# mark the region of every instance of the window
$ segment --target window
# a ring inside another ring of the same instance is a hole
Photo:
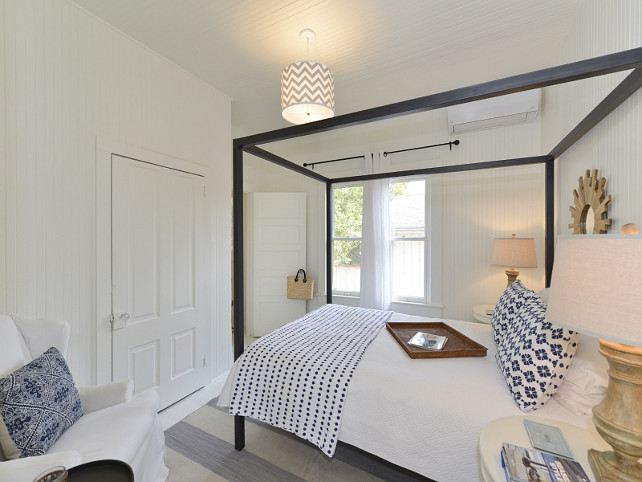
[[[363,186],[359,185],[333,188],[334,221],[333,226],[333,274],[332,279],[333,283],[333,293],[347,295],[358,296],[360,291],[361,236],[362,230]]]
[[[430,266],[431,232],[430,195],[431,189],[427,179],[423,177],[390,181],[389,225],[390,230],[391,288],[393,301],[420,303],[427,304],[439,300],[438,283],[433,286],[430,282],[430,276],[440,277],[439,264],[434,269]],[[358,184],[333,188],[333,200],[334,218],[332,238],[333,242],[333,294],[359,297],[360,289],[363,196],[363,186]]]
[[[426,250],[427,246],[426,233],[426,183],[424,179],[402,182],[391,181],[390,186],[390,206],[389,211],[391,254],[391,284],[393,300],[401,301],[426,302]]]

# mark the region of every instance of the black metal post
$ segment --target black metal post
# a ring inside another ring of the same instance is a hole
[[[332,302],[332,285],[333,259],[332,252],[333,254],[332,243],[332,219],[333,215],[332,206],[332,182],[326,182],[326,303],[331,304]]]
[[[637,68],[631,73],[610,93],[574,128],[553,148],[549,154],[555,158],[560,156],[607,116],[626,100],[642,86],[642,68]]]
[[[249,146],[241,148],[246,152],[285,168],[322,182],[326,182],[330,180],[322,175],[304,168],[301,166],[270,152],[255,146]]]
[[[262,144],[329,131],[339,128],[358,125],[450,106],[502,95],[590,78],[616,72],[634,69],[642,66],[642,46],[634,49],[531,72],[431,95],[342,115],[327,119],[261,133],[241,138],[245,146]]]
[[[546,161],[547,156],[534,156],[532,157],[517,158],[502,160],[480,162],[418,169],[372,174],[361,175],[332,179],[331,183],[339,183],[365,181],[379,179],[385,179],[393,177],[402,177],[420,175],[429,175],[477,170],[542,163]]]
[[[546,195],[545,207],[545,286],[549,287],[550,285],[554,259],[554,244],[556,236],[554,222],[555,214],[554,210],[555,192],[554,157],[549,156],[545,163],[545,197]]]
[[[234,356],[235,360],[241,356],[244,350],[244,290],[243,267],[243,154],[242,147],[238,141],[234,139],[233,146],[233,261],[234,276],[233,293],[234,315]],[[242,450],[245,445],[245,421],[243,416],[235,416],[234,422],[235,432],[235,450]]]

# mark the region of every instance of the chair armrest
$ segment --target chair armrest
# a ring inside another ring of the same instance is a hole
[[[116,382],[94,386],[78,387],[79,394],[84,413],[88,413],[106,408],[118,404],[130,401],[132,398],[134,386],[133,380],[125,380],[127,381]]]
[[[66,468],[70,468],[80,464],[82,462],[81,455],[75,451],[63,451],[60,452],[0,462],[0,480],[7,481],[31,481],[42,472],[49,468],[57,466],[63,466]]]

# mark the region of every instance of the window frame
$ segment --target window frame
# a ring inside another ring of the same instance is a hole
[[[430,202],[431,184],[428,176],[409,176],[411,177],[393,178],[389,179],[389,186],[395,183],[406,182],[412,182],[420,180],[424,182],[424,235],[421,237],[394,237],[392,234],[392,228],[390,225],[390,255],[391,265],[390,269],[392,274],[394,261],[393,252],[393,242],[396,240],[423,241],[424,260],[423,265],[423,297],[409,296],[396,296],[392,295],[392,302],[421,304],[424,305],[430,304],[431,300],[429,295],[431,281],[429,277],[431,236],[432,231],[430,223],[431,214],[430,211]],[[394,279],[391,279],[391,291],[395,292],[392,283]]]
[[[423,179],[425,183],[425,211],[424,272],[424,299],[408,297],[404,299],[392,299],[392,309],[395,310],[395,304],[404,312],[409,311],[421,316],[427,316],[440,317],[442,308],[442,242],[441,238],[442,224],[442,193],[440,176],[428,175],[418,175],[389,178],[389,183]],[[334,223],[335,217],[334,192],[336,188],[355,186],[365,186],[363,181],[353,181],[344,183],[334,183],[331,190],[332,194],[331,203],[332,214],[331,231],[330,236],[332,240],[330,257],[334,261],[334,241],[343,239],[334,237]],[[348,299],[360,299],[360,292],[339,291],[332,288],[332,295],[340,298],[344,297],[347,303],[352,303]],[[355,240],[358,238],[347,238],[347,240]]]
[[[364,188],[364,182],[349,182],[347,183],[333,184],[331,190],[332,195],[331,199],[332,219],[330,236],[332,241],[331,246],[332,269],[334,270],[334,251],[335,241],[356,241],[363,242],[363,202],[362,205],[361,237],[335,237],[335,219],[336,215],[335,206],[335,190],[338,189],[353,187],[359,187]],[[332,295],[359,298],[361,293],[360,290],[356,291],[347,291],[335,290],[334,285],[332,288]],[[335,280],[334,271],[333,273],[332,279]]]

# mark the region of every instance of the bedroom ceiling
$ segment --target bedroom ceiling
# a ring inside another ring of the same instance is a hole
[[[310,46],[310,58],[330,65],[334,69],[336,109],[338,115],[559,64],[557,51],[572,23],[582,8],[582,0],[550,0],[528,1],[502,0],[138,0],[73,0],[79,5],[232,98],[232,123],[247,134],[288,126],[280,115],[280,72],[287,63],[305,58],[305,45],[297,35],[304,28],[314,29],[318,37]]]

